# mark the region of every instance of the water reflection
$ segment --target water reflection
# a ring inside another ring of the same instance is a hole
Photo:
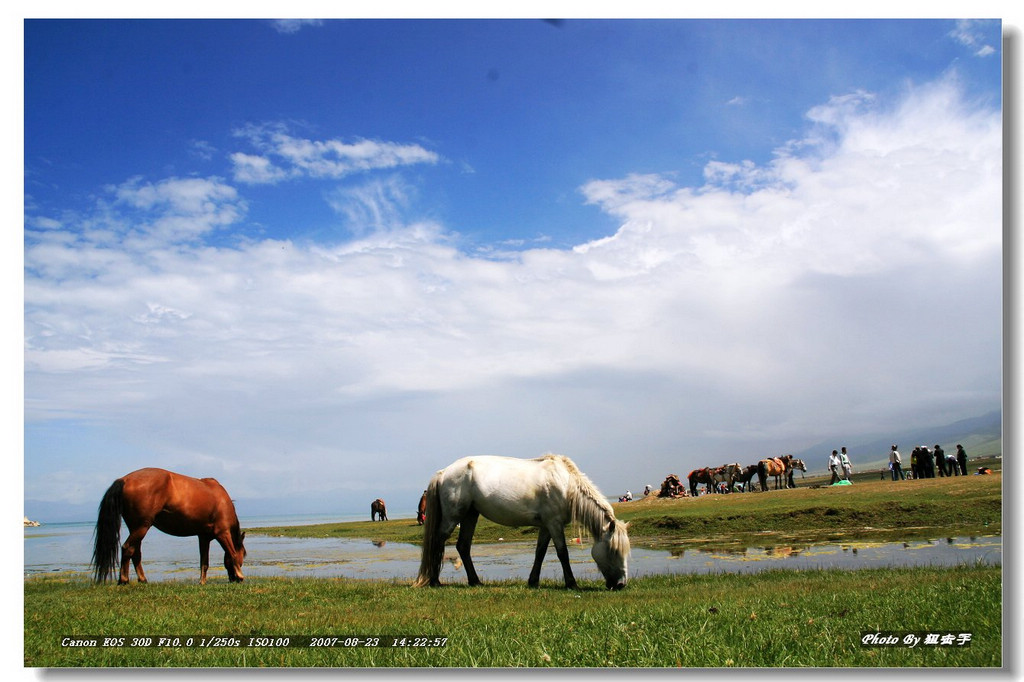
[[[757,548],[687,548],[656,549],[634,546],[629,562],[631,576],[638,577],[661,574],[746,573],[774,568],[807,569],[958,565],[979,563],[1001,565],[1001,537],[962,537],[887,543],[855,542],[810,545],[788,544]],[[420,547],[412,544],[368,540],[327,538],[311,539],[250,535],[245,539],[248,552],[245,564],[247,578],[272,577],[336,577],[412,581],[419,567]],[[83,524],[60,524],[25,530],[25,574],[57,573],[90,576],[91,527]],[[150,579],[198,581],[198,548],[195,538],[177,538],[153,532],[146,537],[144,566]],[[474,563],[483,580],[525,580],[533,563],[534,543],[503,542],[492,544],[476,544],[473,548]],[[590,555],[590,545],[569,545],[572,567],[579,579],[598,580],[602,579]],[[445,582],[463,582],[466,576],[453,546],[448,548],[441,576]],[[542,580],[562,581],[562,570],[552,551],[542,567]],[[219,547],[211,549],[211,580],[226,580]]]

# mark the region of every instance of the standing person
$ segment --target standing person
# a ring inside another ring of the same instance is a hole
[[[889,459],[892,471],[892,481],[907,479],[901,467],[901,458],[896,445],[893,443]]]
[[[912,451],[911,458],[911,478],[915,479],[922,479],[921,470],[922,461],[920,455],[920,448],[916,448]]]
[[[923,460],[922,470],[924,478],[935,478],[935,463],[931,452],[926,448],[922,448],[920,456]]]
[[[967,454],[962,445],[957,443],[957,450],[956,457],[961,475],[967,476]]]
[[[935,464],[938,469],[940,477],[952,476],[952,473],[947,466],[945,454],[940,445],[936,444],[933,451],[935,460]]]
[[[840,467],[840,461],[837,450],[833,450],[828,461],[828,466],[831,473],[831,478],[830,485],[834,484],[842,478],[839,473]]]
[[[840,463],[842,467],[845,480],[850,481],[852,474],[852,465],[847,450],[846,446],[842,446],[840,456],[839,454]]]

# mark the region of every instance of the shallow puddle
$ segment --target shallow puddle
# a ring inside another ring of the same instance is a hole
[[[628,563],[631,578],[660,574],[743,573],[775,568],[806,569],[968,565],[1001,565],[1001,536],[975,536],[891,543],[852,542],[805,545],[780,544],[773,547],[735,550],[671,549],[650,549],[634,546]],[[346,578],[413,581],[419,568],[420,549],[417,545],[354,539],[310,539],[250,535],[245,539],[248,553],[244,567],[246,578],[291,577]],[[25,533],[25,575],[61,573],[89,576],[93,528],[84,524],[58,524],[41,528],[28,528]],[[193,538],[176,538],[155,532],[148,535],[144,544],[144,569],[151,580],[198,580],[198,542]],[[473,559],[482,580],[525,580],[533,563],[534,543],[512,542],[473,545]],[[569,544],[573,571],[580,580],[599,580],[601,576],[590,555],[590,544]],[[443,582],[465,581],[465,574],[453,546],[448,548],[441,578]],[[226,580],[222,551],[215,544],[211,549],[210,580]],[[563,573],[552,548],[542,568],[542,579],[560,581]]]

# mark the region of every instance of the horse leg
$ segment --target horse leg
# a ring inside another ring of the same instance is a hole
[[[212,538],[209,536],[200,535],[198,538],[200,555],[200,569],[201,573],[200,578],[200,585],[205,585],[207,581],[207,576],[209,565],[209,551]]]
[[[234,558],[238,550],[235,546],[230,530],[225,530],[215,537],[224,552],[224,564],[230,582],[244,582],[244,577],[240,569]]]
[[[538,587],[542,563],[552,536],[545,527],[540,527],[539,532],[535,555],[535,561],[528,580],[528,587]]]
[[[470,553],[472,543],[472,539],[479,516],[479,512],[474,508],[470,508],[461,521],[459,534],[456,545],[457,550],[466,570],[468,582],[470,586],[480,585],[481,583],[473,565]]]
[[[577,589],[577,584],[570,566],[569,556],[563,529],[559,528],[557,532],[549,532],[554,542],[557,556],[562,566],[564,575],[565,585],[566,589]]]
[[[138,582],[143,583],[147,582],[141,563],[141,543],[149,529],[150,525],[142,525],[131,531],[128,537],[122,546],[121,568],[118,583],[120,585],[129,583],[129,561],[134,566]]]

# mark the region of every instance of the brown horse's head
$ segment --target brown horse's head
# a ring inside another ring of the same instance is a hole
[[[231,551],[225,551],[224,558],[224,563],[230,582],[244,582],[244,576],[241,569],[247,552],[244,546],[245,533],[235,527],[232,531],[232,543],[234,546]]]

